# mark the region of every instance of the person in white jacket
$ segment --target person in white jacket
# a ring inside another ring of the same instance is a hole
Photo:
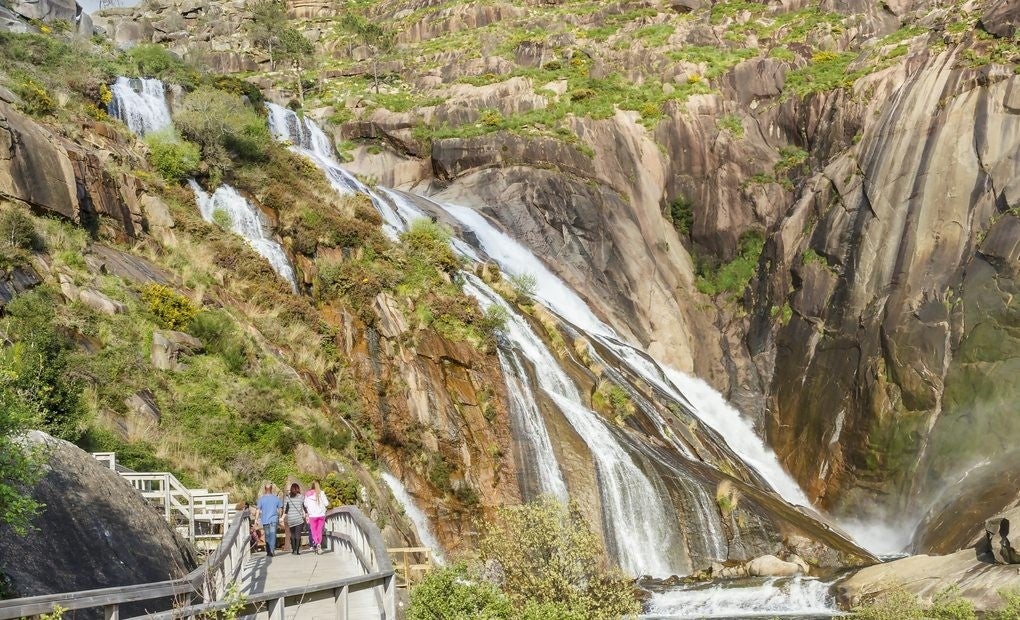
[[[322,554],[322,541],[326,511],[329,507],[329,501],[321,488],[320,482],[315,480],[305,494],[304,501],[304,507],[307,512],[311,542],[313,548],[317,554]]]

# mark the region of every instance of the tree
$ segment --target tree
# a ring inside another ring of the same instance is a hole
[[[295,74],[295,78],[300,104],[304,107],[304,93],[301,74],[305,67],[309,64],[313,57],[314,47],[310,41],[299,31],[293,28],[283,28],[280,33],[280,59],[290,62]]]
[[[379,93],[379,73],[381,57],[392,52],[396,44],[396,37],[393,32],[374,22],[369,21],[357,14],[347,13],[340,20],[339,24],[342,29],[352,34],[357,42],[370,48],[372,52],[373,80],[375,93]]]
[[[0,522],[9,525],[15,533],[21,535],[25,533],[32,517],[41,506],[24,491],[38,479],[40,468],[40,454],[28,448],[20,441],[26,431],[38,424],[39,417],[37,409],[19,394],[16,384],[16,377],[6,358],[13,352],[8,348],[0,355],[3,359],[0,363]]]
[[[246,11],[250,20],[247,24],[247,30],[252,43],[256,48],[266,51],[270,58],[271,69],[275,70],[276,54],[279,48],[281,24],[285,24],[287,19],[284,4],[278,0],[256,0],[246,5]]]
[[[284,4],[278,0],[254,0],[245,6],[250,20],[247,27],[249,37],[256,48],[266,51],[270,57],[271,68],[275,70],[277,61],[289,62],[295,72],[297,92],[302,105],[304,101],[303,86],[301,82],[301,73],[309,65],[314,53],[314,46],[299,30],[289,25]]]
[[[482,525],[480,547],[481,558],[487,562],[495,562],[502,571],[502,590],[518,608],[555,606],[563,609],[565,614],[584,618],[616,618],[640,612],[640,607],[634,596],[629,580],[617,570],[608,568],[599,537],[592,531],[575,504],[565,505],[552,498],[546,497],[527,505],[503,507],[498,510],[494,523]]]

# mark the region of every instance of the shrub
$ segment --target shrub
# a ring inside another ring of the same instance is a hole
[[[57,303],[56,293],[48,288],[42,288],[18,296],[7,305],[0,329],[13,344],[0,350],[0,390],[9,389],[14,392],[6,396],[14,407],[20,408],[24,415],[30,414],[36,423],[41,423],[42,428],[55,436],[73,441],[81,437],[89,412],[82,395],[82,385],[79,374],[72,372],[71,357],[77,348],[58,323],[54,308]]]
[[[38,117],[50,115],[56,111],[56,105],[46,88],[37,82],[31,79],[25,79],[15,85],[14,89],[21,101],[20,106],[22,110],[30,115]]]
[[[503,122],[503,117],[498,110],[487,109],[482,112],[479,119],[480,123],[488,127],[499,127]]]
[[[130,70],[140,76],[158,78],[164,81],[191,87],[197,84],[198,76],[196,72],[182,60],[165,48],[156,44],[139,44],[131,48],[126,54],[126,61]]]
[[[958,588],[949,587],[936,594],[930,607],[926,611],[920,603],[917,596],[901,587],[897,587],[882,594],[868,604],[854,609],[853,618],[860,620],[974,620],[976,616],[973,606],[969,601],[961,598]]]
[[[163,327],[175,330],[180,330],[189,324],[199,312],[198,308],[188,299],[167,286],[153,283],[147,285],[142,289],[141,296],[142,301],[146,304],[149,310],[158,320]]]
[[[606,569],[606,560],[599,538],[589,527],[576,505],[565,505],[552,498],[546,497],[527,505],[503,507],[497,510],[495,522],[481,526],[480,552],[482,560],[496,562],[503,572],[502,590],[518,609],[527,605],[559,605],[569,613],[586,618],[616,618],[641,611],[629,581],[620,572]]]
[[[150,162],[163,178],[171,182],[179,182],[195,173],[200,165],[200,151],[198,145],[181,139],[174,131],[170,129],[147,134],[144,139],[149,151]]]
[[[484,619],[491,620],[507,620],[517,617],[513,606],[507,598],[496,586],[470,573],[465,565],[461,563],[429,572],[419,584],[411,591],[407,620],[433,620],[440,618],[455,620]]]
[[[717,124],[718,128],[728,132],[735,138],[740,138],[744,137],[745,133],[743,126],[741,117],[738,115],[732,114],[728,114],[720,118]]]
[[[204,154],[208,151],[215,153],[218,147],[226,150],[243,160],[250,161],[264,161],[273,141],[264,119],[239,96],[208,86],[202,86],[186,96],[174,116],[174,123],[186,138],[200,144]]]
[[[508,279],[516,295],[518,303],[527,303],[531,302],[537,289],[537,278],[533,274],[527,273],[511,274]]]
[[[331,502],[331,507],[343,505],[354,505],[359,501],[361,486],[359,481],[356,476],[350,473],[336,474],[338,473],[329,473],[321,482],[323,490]]]
[[[741,237],[739,255],[731,261],[720,266],[716,269],[710,269],[703,265],[699,266],[696,287],[700,292],[710,295],[717,295],[727,292],[732,300],[743,292],[754,273],[757,266],[758,259],[764,246],[764,240],[760,232],[750,231]]]
[[[242,372],[249,359],[249,347],[229,315],[222,311],[208,311],[199,313],[192,318],[188,326],[188,332],[201,340],[209,353],[218,355],[222,358],[228,369],[235,373]]]
[[[684,196],[680,195],[671,203],[669,213],[669,218],[676,230],[682,234],[690,234],[692,229],[694,216],[693,211],[693,206]]]
[[[400,240],[408,255],[424,262],[442,271],[451,273],[460,267],[460,261],[450,246],[450,233],[432,220],[422,218],[413,221],[405,232],[401,234]]]
[[[628,417],[634,413],[635,406],[627,392],[619,386],[612,382],[602,379],[598,384],[591,398],[592,405],[596,411],[613,418],[617,424],[622,425]]]
[[[0,248],[9,249],[21,249],[26,250],[35,248],[39,242],[32,220],[23,210],[11,207],[0,211]]]

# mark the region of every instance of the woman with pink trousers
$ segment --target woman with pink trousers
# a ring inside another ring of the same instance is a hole
[[[329,501],[324,493],[321,489],[320,482],[316,479],[306,493],[304,499],[304,507],[307,512],[310,532],[311,544],[317,555],[322,553],[322,539],[326,512],[329,506]]]

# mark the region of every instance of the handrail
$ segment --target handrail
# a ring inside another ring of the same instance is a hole
[[[160,619],[180,618],[225,609],[230,603],[221,600],[230,584],[241,580],[245,556],[250,552],[247,535],[250,512],[246,510],[237,514],[220,544],[203,564],[182,578],[152,583],[31,597],[0,601],[0,620],[52,612],[57,605],[69,610],[103,607],[108,618],[118,618],[121,604],[179,596],[199,595],[207,602],[142,617]],[[289,599],[291,604],[300,601],[307,602],[332,597],[337,606],[340,617],[345,617],[348,594],[369,588],[382,587],[382,618],[395,620],[395,572],[378,527],[355,506],[345,506],[326,512],[327,535],[335,544],[342,543],[349,546],[366,571],[365,575],[332,580],[309,586],[288,588],[269,592],[248,594],[247,601],[248,606],[269,602],[273,618],[280,617]]]
[[[350,544],[356,556],[369,571],[366,575],[348,577],[307,585],[295,586],[264,592],[245,595],[243,608],[239,611],[239,615],[255,614],[265,609],[265,604],[269,603],[270,618],[284,618],[283,612],[288,604],[305,604],[329,598],[337,605],[338,618],[346,618],[347,597],[353,592],[381,586],[384,590],[382,616],[386,620],[394,620],[396,611],[395,600],[395,569],[391,568],[373,571],[368,567],[368,556],[355,546],[355,542],[348,535],[330,533],[325,534],[335,542]],[[347,515],[371,543],[371,552],[375,555],[381,548],[382,554],[373,557],[382,557],[388,562],[388,555],[381,543],[381,534],[376,526],[357,507],[346,506],[327,512],[327,524],[331,517],[337,518],[341,515]],[[126,620],[174,620],[208,615],[228,609],[234,602],[221,600],[176,609],[160,613],[134,617]]]
[[[29,597],[0,601],[0,620],[5,620],[52,612],[56,605],[69,610],[103,607],[109,610],[122,604],[192,594],[205,594],[202,588],[211,567],[215,571],[222,567],[230,553],[236,546],[242,526],[250,517],[248,510],[239,513],[218,547],[205,563],[181,578],[151,583]],[[248,549],[247,540],[245,536],[243,549]],[[243,531],[247,534],[249,528],[245,527]]]

